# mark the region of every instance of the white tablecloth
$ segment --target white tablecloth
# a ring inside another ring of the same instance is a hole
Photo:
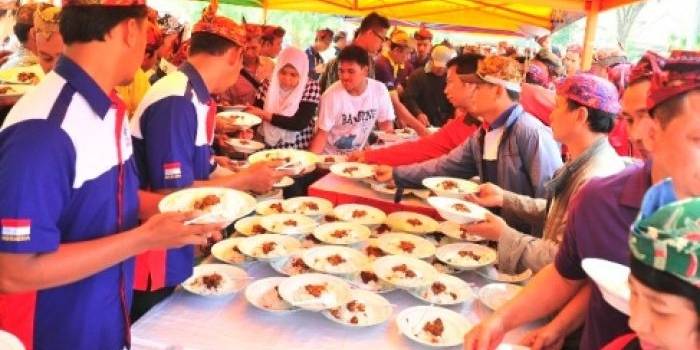
[[[395,306],[393,315],[386,323],[368,328],[350,328],[332,322],[319,313],[301,311],[284,315],[274,315],[257,309],[246,302],[243,291],[226,300],[209,299],[190,294],[179,288],[172,296],[143,316],[132,328],[133,350],[269,350],[278,349],[301,350],[345,350],[426,349],[430,348],[413,342],[399,333],[395,320],[396,315],[407,307],[426,304],[403,291],[399,290],[383,295]],[[471,321],[476,323],[491,312],[476,299],[472,302],[449,308],[464,314]],[[247,268],[249,275],[257,279],[278,274],[265,263],[255,263]],[[464,272],[460,276],[478,288],[489,282],[473,272]],[[517,342],[533,325],[510,332],[506,338],[507,342]],[[448,349],[462,349],[456,346]]]

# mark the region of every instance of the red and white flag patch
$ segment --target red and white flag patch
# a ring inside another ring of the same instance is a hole
[[[164,178],[167,180],[171,180],[180,179],[182,175],[180,162],[171,162],[173,163],[168,163],[164,164]]]
[[[0,238],[2,241],[13,242],[21,242],[30,240],[31,226],[31,221],[28,219],[14,219],[4,218],[0,220],[0,226],[2,229],[0,234]]]

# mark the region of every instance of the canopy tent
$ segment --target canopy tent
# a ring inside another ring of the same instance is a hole
[[[589,66],[598,12],[635,2],[639,0],[313,0],[309,1],[287,0],[220,0],[221,3],[259,7],[268,10],[303,11],[361,17],[371,12],[375,11],[389,18],[417,22],[433,23],[460,26],[478,31],[512,35],[523,35],[523,27],[541,28],[553,31],[584,16],[588,17],[584,50],[584,67]]]

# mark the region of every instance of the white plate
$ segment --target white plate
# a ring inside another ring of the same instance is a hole
[[[260,224],[262,216],[251,216],[244,218],[240,219],[235,223],[234,227],[237,232],[245,236],[250,236],[267,233],[267,231]]]
[[[270,266],[277,272],[283,275],[292,276],[304,273],[311,273],[311,268],[306,265],[303,260],[300,254],[295,254],[290,256],[270,261]]]
[[[446,221],[441,223],[438,231],[439,231],[451,238],[461,241],[465,241],[475,243],[485,241],[483,237],[476,235],[470,234],[466,231],[461,229],[461,225],[450,221]]]
[[[340,246],[318,246],[305,250],[302,254],[302,258],[306,265],[317,271],[337,275],[346,275],[355,273],[359,271],[369,263],[369,259],[359,251],[351,248]],[[332,263],[333,258],[340,261],[336,264]]]
[[[227,263],[237,265],[241,265],[246,263],[252,261],[252,260],[237,249],[237,245],[245,238],[239,237],[234,238],[229,238],[216,243],[212,246],[211,250],[211,254],[218,260]]]
[[[472,270],[493,264],[496,261],[497,255],[496,251],[488,247],[471,243],[454,243],[438,248],[435,255],[441,261],[451,266],[464,270]],[[470,253],[480,257],[477,260],[470,256]]]
[[[271,199],[259,202],[256,207],[256,211],[259,215],[268,216],[266,215],[280,214],[284,213],[283,199]]]
[[[398,136],[399,138],[404,139],[410,139],[414,138],[418,136],[416,131],[414,129],[408,128],[404,128],[400,129],[394,129],[394,134]]]
[[[361,179],[373,177],[375,173],[374,167],[370,165],[361,163],[351,162],[347,162],[343,163],[336,163],[330,167],[330,171],[334,174],[345,178],[354,179]]]
[[[25,350],[25,348],[18,338],[12,334],[2,330],[0,330],[0,349],[7,350]]]
[[[43,70],[40,65],[36,64],[29,66],[15,67],[4,69],[0,72],[0,79],[7,82],[16,83],[16,85],[27,85],[25,86],[38,85],[36,84],[30,84],[27,82],[23,82],[19,80],[20,73],[33,73],[38,79],[40,82],[46,76]]]
[[[248,279],[247,273],[243,270],[234,266],[222,264],[203,264],[194,267],[193,275],[182,283],[182,287],[189,292],[195,294],[208,297],[215,297],[228,296],[236,293],[246,286]],[[216,289],[208,289],[202,282],[202,277],[217,274],[221,276],[221,281]]]
[[[266,193],[261,194],[257,194],[255,197],[258,202],[261,202],[274,199],[281,200],[283,200],[283,189],[273,188],[272,190]]]
[[[307,216],[296,214],[275,214],[266,216],[261,219],[261,225],[270,232],[286,235],[300,235],[310,233],[317,227],[317,222]]]
[[[386,256],[375,260],[372,264],[372,268],[380,279],[397,287],[407,289],[424,287],[431,284],[437,277],[438,273],[432,265],[422,260],[403,256]],[[404,264],[409,272],[413,272],[416,277],[406,277],[406,272],[395,271],[394,269],[398,267],[403,267]]]
[[[424,259],[433,256],[436,251],[436,247],[431,242],[424,238],[409,234],[399,233],[388,233],[378,238],[378,246],[385,252],[392,255],[396,255],[407,256],[419,259]]]
[[[446,235],[439,231],[435,231],[437,232],[431,232],[421,236],[426,239],[430,242],[437,247],[440,247],[445,245],[452,244],[458,242],[458,240],[456,240]]]
[[[207,196],[218,196],[219,203],[202,210],[204,214],[190,222],[197,224],[222,223],[229,224],[238,219],[251,213],[256,207],[256,200],[251,196],[246,193],[232,189],[201,187],[199,188],[189,188],[172,193],[165,197],[159,202],[158,207],[160,212],[181,212],[192,211],[196,202]]]
[[[300,310],[283,300],[275,288],[287,278],[283,277],[270,277],[256,281],[248,286],[245,291],[246,300],[252,305],[257,308],[272,313],[283,314]]]
[[[312,171],[318,161],[318,157],[316,154],[306,151],[291,149],[274,149],[257,152],[248,157],[248,161],[252,164],[260,162],[271,161],[277,161],[281,160],[284,163],[278,168],[293,175],[296,175],[308,171]]]
[[[370,182],[370,188],[376,192],[393,197],[396,193],[397,189],[396,185],[392,183],[388,183],[384,182],[380,183],[376,182],[372,182],[371,184]]]
[[[336,222],[332,223],[324,224],[314,229],[314,236],[323,243],[339,245],[345,245],[354,244],[369,240],[371,232],[369,228],[363,225],[353,223],[341,222]]]
[[[319,166],[323,169],[330,169],[331,166],[337,163],[342,163],[347,161],[347,157],[343,155],[320,155],[319,158]]]
[[[239,250],[247,256],[261,260],[265,260],[276,259],[292,255],[301,249],[301,245],[299,241],[289,236],[274,234],[262,234],[244,238],[238,245]],[[265,244],[267,249],[272,249],[266,252],[265,252],[263,248]],[[267,243],[274,243],[274,246]]]
[[[495,311],[512,299],[524,288],[518,285],[502,283],[493,283],[485,286],[480,289],[478,295],[480,301],[490,309]]]
[[[474,298],[474,294],[468,283],[457,277],[445,274],[440,274],[437,278],[431,285],[410,291],[410,293],[417,298],[431,304],[442,305],[455,305],[470,301]]]
[[[259,142],[253,140],[241,139],[229,139],[225,142],[233,147],[236,151],[241,153],[248,154],[256,152],[261,150],[265,148],[265,145]]]
[[[374,293],[362,290],[351,290],[351,300],[336,308],[325,310],[322,313],[325,317],[337,323],[352,327],[365,327],[372,326],[386,322],[391,317],[393,310],[392,305],[383,297]]]
[[[319,311],[337,307],[349,301],[351,297],[351,293],[349,285],[343,279],[329,275],[312,273],[310,274],[303,274],[287,278],[279,286],[279,292],[283,299],[294,306],[313,311]],[[313,287],[322,287],[318,296],[311,295],[309,289],[315,291]]]
[[[226,112],[217,113],[217,117],[231,119],[233,124],[234,125],[246,128],[249,128],[261,124],[262,120],[261,118],[255,115],[246,112],[240,111],[226,111]]]
[[[522,283],[530,279],[533,274],[532,270],[528,269],[518,274],[508,274],[498,271],[495,265],[491,265],[475,270],[478,274],[488,279],[496,282],[511,283]]]
[[[479,189],[479,184],[471,181],[457,178],[443,177],[431,177],[423,180],[422,183],[425,187],[435,192],[438,196],[445,197],[455,198],[459,199],[463,198],[467,195],[476,193]]]
[[[630,268],[626,266],[613,262],[596,258],[585,258],[582,262],[582,267],[589,277],[594,281],[601,291],[606,302],[622,313],[629,315],[629,311],[630,289],[628,283]]]
[[[389,215],[386,222],[395,232],[403,232],[421,234],[437,231],[439,227],[438,222],[428,216],[411,212],[401,211],[403,212],[395,212]]]
[[[361,271],[360,271],[348,277],[349,282],[356,288],[372,292],[379,293],[385,293],[390,292],[396,290],[394,286],[380,279],[373,271],[371,266],[368,266]]]
[[[370,206],[358,204],[345,204],[337,206],[334,210],[334,215],[342,221],[365,225],[378,225],[383,224],[386,220],[386,214],[381,210]]]
[[[459,199],[444,197],[431,197],[427,199],[429,204],[437,210],[441,217],[449,221],[452,221],[458,224],[467,224],[485,220],[485,216],[488,210],[473,203]]]
[[[371,262],[381,257],[389,255],[379,248],[378,239],[372,238],[366,242],[360,245],[360,249],[362,253],[366,255]],[[377,250],[373,249],[376,248]]]
[[[288,176],[285,176],[276,183],[273,186],[273,187],[278,188],[283,188],[288,187],[294,184],[295,183],[294,179]]]
[[[0,95],[5,98],[18,98],[22,96],[28,92],[34,90],[36,86],[26,85],[0,84],[0,88],[9,89]]]
[[[333,204],[329,201],[322,198],[304,196],[306,197],[297,197],[285,200],[283,204],[284,211],[288,213],[298,214],[308,216],[319,216],[329,214],[333,211]]]
[[[396,321],[400,332],[412,340],[431,347],[450,347],[457,346],[463,343],[464,336],[473,326],[465,317],[458,313],[444,308],[431,306],[416,306],[405,309],[397,316]],[[444,330],[440,338],[436,338],[432,335],[424,331],[425,325],[430,322],[434,322],[438,319],[441,320]]]

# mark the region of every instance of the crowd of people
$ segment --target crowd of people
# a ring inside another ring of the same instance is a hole
[[[286,31],[279,26],[239,23],[217,14],[218,1],[212,1],[190,33],[172,15],[159,15],[142,0],[64,0],[61,8],[45,4],[20,6],[14,31],[20,48],[4,54],[2,70],[38,65],[43,73],[36,88],[18,100],[2,99],[4,111],[0,132],[0,328],[17,335],[28,349],[122,349],[130,344],[129,324],[167,297],[191,274],[197,249],[221,238],[220,225],[186,225],[197,213],[157,213],[156,203],[166,194],[183,188],[213,186],[266,194],[284,175],[273,161],[233,170],[229,157],[236,153],[226,141],[233,137],[259,140],[268,148],[294,148],[321,154],[343,154],[352,160],[376,165],[376,180],[416,189],[426,177],[443,176],[480,180],[479,192],[465,198],[491,210],[484,221],[463,228],[498,244],[498,270],[509,274],[529,269],[537,274],[521,293],[465,335],[464,349],[495,349],[508,331],[543,317],[549,321],[522,341],[536,349],[700,349],[700,238],[698,234],[700,183],[700,52],[675,51],[666,56],[649,52],[637,63],[629,62],[621,49],[598,50],[591,71],[581,71],[581,46],[571,45],[562,55],[545,35],[537,40],[542,50],[532,54],[502,43],[498,47],[434,45],[432,32],[423,26],[411,36],[375,12],[365,16],[354,35],[321,28],[309,48],[283,47]],[[591,256],[631,266],[630,318],[608,305],[582,269],[580,261]],[[234,107],[261,117],[263,123],[254,130],[242,129],[216,113]],[[411,128],[419,138],[387,147],[374,147],[376,130],[391,134],[400,128]],[[326,62],[320,53],[334,49],[336,57]]]

